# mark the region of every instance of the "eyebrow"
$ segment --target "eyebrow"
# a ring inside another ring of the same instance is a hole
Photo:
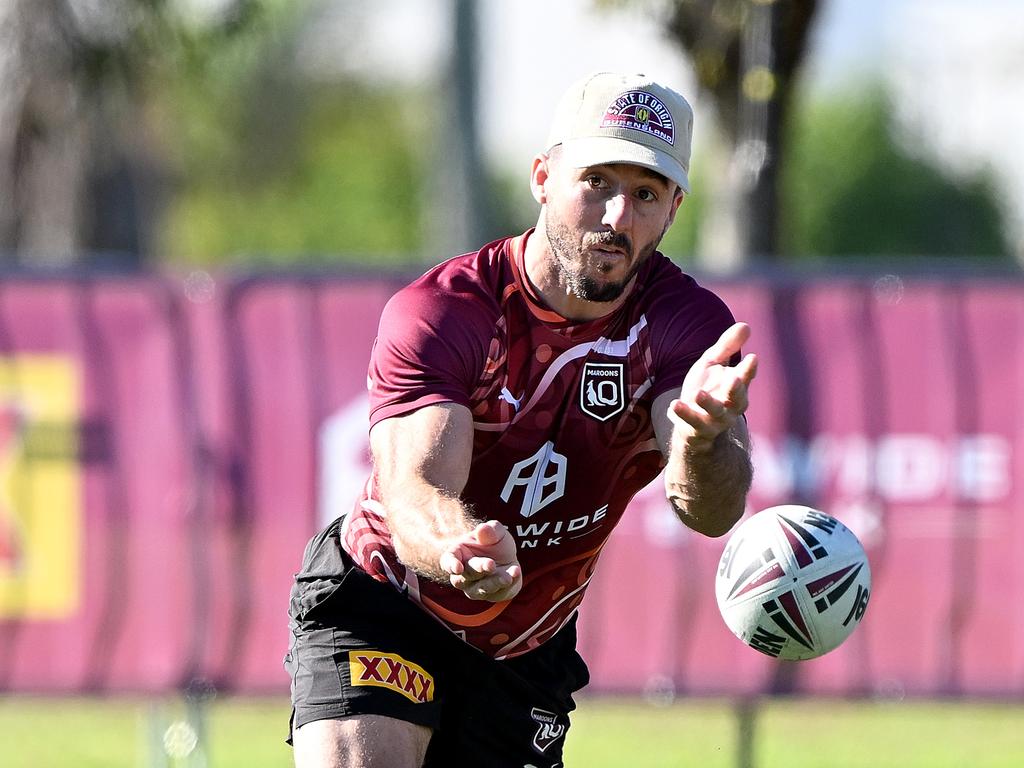
[[[664,175],[652,169],[640,165],[629,163],[604,163],[587,167],[593,169],[611,167],[617,165],[631,165],[639,170],[640,174],[645,178],[663,183],[667,187],[671,188],[674,183]]]

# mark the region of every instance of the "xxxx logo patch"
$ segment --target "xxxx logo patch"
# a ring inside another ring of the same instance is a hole
[[[434,678],[421,667],[404,659],[400,655],[373,651],[349,651],[350,678],[353,686],[371,686],[387,688],[401,695],[415,703],[424,703],[432,701],[434,697]]]

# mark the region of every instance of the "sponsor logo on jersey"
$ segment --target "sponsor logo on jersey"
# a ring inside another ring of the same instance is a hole
[[[625,383],[624,366],[620,363],[602,363],[586,362],[583,369],[580,388],[580,406],[584,413],[600,421],[606,421],[621,412],[625,406]]]
[[[519,487],[524,487],[524,494],[519,513],[524,517],[529,517],[562,496],[564,492],[567,461],[567,457],[555,451],[553,442],[547,441],[533,456],[518,462],[513,466],[500,496],[504,502],[509,503],[514,490]]]
[[[567,521],[562,520],[525,523],[514,525],[514,534],[520,549],[536,548],[540,545],[547,546],[560,546],[563,538],[576,539],[589,534],[603,525],[609,506],[606,504],[591,513],[575,517]]]
[[[424,703],[432,701],[434,697],[434,681],[432,676],[421,667],[396,654],[373,651],[349,651],[350,678],[353,686],[370,686],[387,688],[403,696],[413,703]]]
[[[660,99],[645,91],[633,90],[620,95],[606,110],[601,123],[601,128],[625,128],[642,132],[661,139],[670,145],[674,145],[674,124],[670,110]]]
[[[557,714],[538,708],[533,708],[530,715],[538,724],[538,729],[533,739],[533,746],[538,752],[543,753],[554,743],[564,736],[568,725],[563,721],[566,719]]]

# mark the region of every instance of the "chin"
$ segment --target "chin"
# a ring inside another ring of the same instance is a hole
[[[602,303],[616,301],[623,293],[629,280],[620,282],[598,281],[584,276],[575,288],[574,293],[580,298],[589,301]]]

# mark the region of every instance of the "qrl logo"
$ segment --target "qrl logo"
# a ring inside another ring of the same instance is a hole
[[[521,485],[526,489],[519,513],[524,517],[529,517],[563,495],[564,491],[567,460],[565,456],[554,451],[553,443],[549,440],[532,456],[515,464],[508,477],[500,497],[504,502],[508,503],[515,488]]]
[[[600,363],[586,362],[584,366],[581,379],[580,396],[580,406],[584,413],[600,421],[606,421],[621,412],[625,406],[624,366],[620,363]]]

